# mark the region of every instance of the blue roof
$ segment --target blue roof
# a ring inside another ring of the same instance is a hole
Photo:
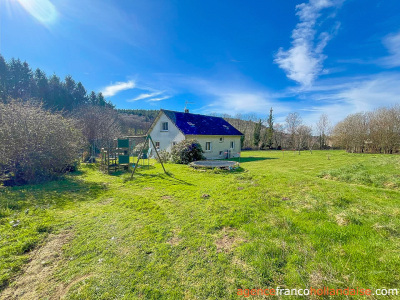
[[[243,135],[243,134],[221,117],[217,117],[201,115],[197,114],[187,113],[165,110],[161,110],[178,128],[184,135]]]

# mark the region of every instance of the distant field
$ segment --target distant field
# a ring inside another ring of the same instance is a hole
[[[268,288],[303,288],[328,286],[332,288],[400,288],[400,155],[349,154],[342,151],[285,152],[263,151],[242,152],[241,170],[233,172],[192,170],[189,166],[165,164],[170,176],[163,174],[161,166],[152,162],[149,170],[140,168],[133,181],[127,181],[128,174],[113,176],[102,174],[93,166],[82,166],[79,172],[62,180],[41,185],[10,188],[0,188],[0,284],[3,291],[0,299],[56,299],[63,296],[68,299],[238,299],[237,289]]]

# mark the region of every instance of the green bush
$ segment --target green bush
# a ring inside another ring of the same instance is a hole
[[[203,152],[202,148],[198,141],[192,139],[190,140],[184,140],[173,146],[171,153],[171,158],[172,162],[180,164],[187,164],[191,162],[204,159]]]

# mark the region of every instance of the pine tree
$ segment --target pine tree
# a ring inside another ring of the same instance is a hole
[[[268,125],[268,127],[266,131],[266,135],[267,135],[266,140],[266,144],[271,150],[271,148],[273,144],[273,137],[274,133],[273,122],[273,110],[271,106],[269,117],[267,121]]]
[[[49,96],[49,86],[48,79],[45,73],[38,68],[37,70],[36,68],[34,75],[34,79],[36,86],[36,93],[34,97],[45,104],[47,106],[49,106],[47,102],[48,102]]]
[[[92,91],[89,96],[88,101],[89,99],[89,104],[92,105],[98,105],[96,93],[93,91]]]
[[[87,92],[82,83],[80,82],[78,82],[74,91],[73,90],[73,95],[75,99],[76,105],[78,106],[86,104],[88,101],[87,96]]]
[[[48,101],[46,101],[49,107],[49,108],[53,109],[62,110],[65,106],[64,96],[62,84],[59,77],[54,74],[49,78],[49,96]]]
[[[68,74],[63,82],[55,73],[48,78],[42,70],[37,69],[33,73],[27,62],[21,62],[21,60],[12,58],[8,63],[0,54],[0,101],[5,102],[8,98],[25,100],[34,99],[43,102],[46,108],[53,110],[63,110],[70,111],[81,105],[96,105],[110,108],[114,108],[113,104],[105,99],[101,92],[97,94],[93,92],[88,96],[86,90],[81,82],[76,83],[74,79]]]
[[[106,106],[107,102],[106,102],[104,97],[102,93],[100,91],[97,95],[97,104],[100,106]]]
[[[76,100],[74,96],[74,92],[76,88],[76,84],[75,82],[69,74],[67,77],[66,75],[63,85],[64,90],[64,94],[65,100],[64,98],[65,105],[65,109],[70,110],[77,106]]]
[[[8,95],[7,83],[8,73],[8,66],[4,58],[0,54],[0,99],[1,101],[5,101],[7,99]]]

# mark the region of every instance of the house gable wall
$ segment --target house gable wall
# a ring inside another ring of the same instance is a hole
[[[173,141],[177,143],[185,139],[185,137],[182,133],[176,126],[163,112],[154,125],[150,133],[151,136],[154,142],[159,142],[160,144],[159,150],[171,151]],[[162,131],[162,122],[168,122],[168,131]],[[153,147],[150,145],[151,149]]]

